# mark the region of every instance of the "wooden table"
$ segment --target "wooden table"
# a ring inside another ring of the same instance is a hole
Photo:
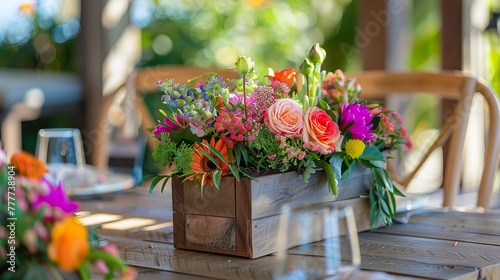
[[[355,279],[500,279],[500,214],[491,214],[448,212],[431,209],[427,211],[413,214],[408,223],[359,233],[362,259],[361,270]],[[230,256],[177,249],[173,247],[171,201],[170,192],[148,194],[148,189],[144,187],[98,197],[81,199],[79,215],[85,224],[101,223],[103,227],[100,231],[101,237],[106,237],[118,247],[122,259],[128,264],[135,267],[139,271],[138,279],[270,279],[276,256],[271,255],[253,260]],[[291,253],[307,255],[298,248]]]

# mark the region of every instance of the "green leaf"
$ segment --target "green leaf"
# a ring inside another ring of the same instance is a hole
[[[201,143],[202,145],[206,147],[215,155],[221,160],[224,164],[229,165],[225,158],[216,148],[212,146],[207,144]]]
[[[328,104],[323,100],[319,100],[318,103],[318,107],[326,111],[330,109]]]
[[[203,196],[203,189],[205,184],[205,180],[207,175],[207,173],[202,173],[202,176],[200,182],[200,188],[202,196]]]
[[[233,149],[236,160],[234,161],[236,161],[236,165],[239,166],[240,166],[241,156],[241,152],[239,146],[235,145]],[[230,156],[230,161],[233,162],[234,162],[231,158]]]
[[[341,179],[339,180],[343,180],[349,177],[353,172],[356,166],[356,161],[351,161],[353,162],[347,163],[349,164],[347,170],[345,170],[341,176]]]
[[[372,129],[372,130],[376,131],[379,125],[381,118],[380,116],[374,116],[372,119],[371,125],[372,124],[373,124]]]
[[[234,165],[229,165],[229,167],[233,175],[236,179],[238,181],[240,180],[239,173],[240,171],[238,167]]]
[[[210,161],[220,169],[221,169],[221,168],[219,164],[214,157],[205,151],[200,149],[197,149],[195,150],[201,153],[206,156],[206,157],[210,159]]]
[[[379,150],[374,146],[366,146],[365,149],[362,154],[359,158],[362,159],[372,161],[376,160],[385,161],[385,157],[381,151]]]
[[[386,200],[384,199],[380,199],[380,204],[383,211],[387,216],[391,216],[392,214],[392,213],[388,205]]]
[[[315,163],[324,170],[327,177],[329,186],[332,191],[333,195],[337,196],[338,194],[337,184],[333,169],[329,163],[323,160],[320,160]]]
[[[161,189],[161,192],[163,192],[166,185],[171,178],[173,176],[168,176],[163,182]]]
[[[220,170],[216,170],[213,174],[212,176],[214,184],[214,186],[218,189],[220,189],[220,184],[222,171]]]
[[[156,174],[151,174],[143,176],[139,182],[138,181],[138,186],[142,186],[145,182],[157,176],[160,176]]]
[[[407,197],[396,187],[393,183],[393,192],[394,194],[402,197]]]
[[[157,184],[163,179],[166,177],[164,176],[158,175],[160,176],[158,176],[153,180],[149,189],[149,193],[152,193]]]

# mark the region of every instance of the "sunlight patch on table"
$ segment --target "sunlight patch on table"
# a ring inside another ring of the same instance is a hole
[[[151,225],[157,222],[153,219],[135,218],[129,218],[122,220],[106,224],[101,227],[104,229],[125,230]]]
[[[82,225],[86,226],[94,225],[115,221],[120,219],[123,217],[120,215],[105,214],[97,213],[99,214],[95,214],[88,216],[86,216],[78,219],[84,224]]]

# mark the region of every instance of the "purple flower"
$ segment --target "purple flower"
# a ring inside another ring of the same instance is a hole
[[[369,109],[365,108],[364,104],[357,104],[354,102],[346,105],[345,102],[342,106],[342,110],[340,118],[340,129],[344,132],[346,130],[350,132],[352,136],[352,139],[356,139],[369,141],[373,140],[374,132],[371,128],[372,128],[373,124],[371,124],[372,120],[372,116]]]
[[[47,179],[43,178],[40,180],[48,187],[48,191],[46,194],[38,196],[38,198],[33,202],[33,206],[35,209],[43,205],[43,204],[47,204],[53,208],[60,208],[64,213],[71,214],[75,212],[78,208],[78,203],[71,201],[64,191],[64,189],[61,183],[56,186],[52,185]]]
[[[162,133],[170,133],[181,129],[184,124],[184,120],[182,116],[176,115],[174,120],[172,120],[168,117],[164,117],[164,123],[161,123],[156,126],[154,131],[152,133],[156,136]]]

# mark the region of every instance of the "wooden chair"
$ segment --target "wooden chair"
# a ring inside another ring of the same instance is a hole
[[[360,95],[361,99],[382,99],[395,94],[409,94],[424,93],[435,94],[443,98],[457,101],[456,106],[453,111],[443,123],[439,136],[413,170],[406,175],[399,178],[393,174],[394,179],[405,188],[420,169],[434,149],[442,146],[449,139],[449,148],[447,156],[444,162],[443,195],[443,207],[454,207],[459,191],[461,168],[461,160],[465,137],[466,127],[473,95],[477,92],[484,97],[488,107],[489,119],[488,136],[486,146],[485,164],[478,192],[477,206],[488,212],[490,205],[490,197],[493,190],[494,176],[498,167],[500,151],[500,108],[498,96],[484,81],[467,76],[459,72],[423,73],[415,72],[403,73],[380,71],[368,71],[361,73],[346,74],[348,78],[355,78],[359,82],[363,89]]]
[[[113,93],[103,98],[99,111],[100,128],[98,132],[100,135],[94,146],[92,164],[98,168],[105,169],[108,167],[108,161],[109,157],[108,150],[111,143],[111,137],[112,127],[116,126],[116,121],[111,120],[109,114],[111,109],[115,108],[116,99],[124,99],[118,96],[125,91],[127,95],[133,99],[132,105],[140,120],[141,136],[145,137],[147,145],[151,150],[155,145],[155,140],[151,131],[156,125],[159,117],[154,115],[157,110],[150,108],[147,101],[148,98],[157,98],[152,101],[159,105],[161,102],[160,98],[161,94],[157,86],[157,82],[170,78],[174,79],[174,83],[184,83],[193,78],[209,73],[216,73],[224,78],[239,78],[239,74],[235,70],[214,68],[204,68],[184,66],[155,66],[140,68],[132,72],[124,83],[119,86]],[[207,77],[200,77],[199,81],[203,81]],[[136,156],[141,158],[141,155]]]

